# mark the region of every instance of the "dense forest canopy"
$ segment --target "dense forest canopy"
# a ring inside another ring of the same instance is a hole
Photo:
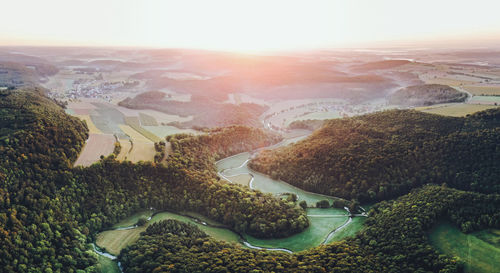
[[[195,211],[220,221],[237,231],[260,237],[282,237],[298,232],[307,227],[308,223],[303,209],[265,194],[234,185],[225,184],[217,181],[212,174],[192,169],[186,169],[184,165],[172,157],[168,166],[150,163],[133,164],[129,162],[118,162],[111,156],[87,168],[71,168],[88,135],[85,123],[68,115],[53,101],[45,97],[42,90],[36,89],[1,90],[0,111],[0,177],[2,181],[0,192],[0,267],[5,272],[76,272],[81,269],[87,272],[97,272],[96,257],[89,244],[96,233],[139,209],[153,207],[160,209]],[[251,147],[268,144],[258,137],[256,144],[247,144]]]
[[[446,183],[451,187],[485,193],[499,193],[500,163],[500,109],[493,109],[463,118],[446,117],[418,112],[413,110],[393,110],[344,119],[331,120],[327,122],[309,138],[289,146],[262,152],[248,164],[253,169],[267,174],[309,191],[351,199],[355,198],[363,202],[382,200],[399,196],[406,193],[411,189],[427,183]]]
[[[285,272],[392,272],[396,273],[431,272],[462,272],[462,263],[453,258],[441,255],[430,246],[426,238],[426,231],[443,218],[448,218],[465,231],[500,226],[500,195],[487,195],[460,191],[439,186],[426,186],[390,202],[384,201],[374,206],[366,223],[366,228],[353,238],[293,254],[259,251],[246,249],[210,238],[201,232],[198,228],[173,221],[159,223],[149,227],[137,242],[122,251],[120,258],[126,272]]]
[[[169,138],[173,151],[164,164],[117,162],[112,155],[87,168],[72,166],[88,135],[85,123],[68,115],[53,101],[45,97],[41,89],[2,90],[0,94],[0,268],[5,272],[100,272],[96,255],[90,245],[96,233],[141,208],[195,211],[221,222],[235,230],[262,237],[283,237],[307,228],[305,213],[299,206],[247,188],[221,182],[216,177],[213,161],[226,156],[276,143],[280,138],[257,129],[238,126],[214,129],[201,136],[180,135]],[[336,150],[354,157],[379,155],[374,161],[381,160],[379,156],[388,156],[394,169],[399,161],[392,153],[419,165],[411,170],[417,179],[406,188],[396,186],[401,180],[391,179],[395,184],[389,187],[386,180],[380,186],[388,188],[390,194],[380,195],[381,199],[410,192],[396,199],[375,204],[370,211],[363,230],[352,238],[293,254],[252,250],[212,239],[195,227],[170,220],[151,225],[136,243],[123,250],[119,257],[125,272],[406,272],[462,272],[461,263],[455,259],[438,253],[427,243],[426,232],[441,219],[448,219],[465,232],[500,226],[500,195],[479,192],[498,192],[497,157],[491,151],[498,153],[498,110],[479,113],[463,119],[455,118],[443,119],[410,111],[395,111],[336,121],[330,121],[308,140],[278,151],[298,148],[310,142],[328,152],[332,133],[342,141],[334,142]],[[362,187],[345,193],[363,197]],[[411,190],[408,189],[429,182],[437,182],[443,186],[428,185]],[[409,164],[402,164],[398,173],[391,173],[395,179]],[[311,157],[312,150],[300,150],[305,158]],[[445,185],[476,191],[470,192],[449,188]],[[368,150],[368,144],[374,144],[375,150]],[[326,154],[316,154],[318,161]],[[384,173],[372,171],[361,175]],[[303,167],[311,167],[303,161]],[[417,167],[425,168],[419,173]]]

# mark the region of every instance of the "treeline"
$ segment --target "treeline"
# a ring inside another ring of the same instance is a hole
[[[87,126],[79,119],[67,116],[61,108],[45,97],[40,89],[25,89],[27,90],[3,91],[0,95],[0,267],[2,272],[75,272],[79,269],[95,270],[96,257],[90,252],[85,244],[86,239],[73,215],[68,210],[75,202],[64,202],[58,193],[59,189],[69,187],[77,189],[81,187],[73,181],[70,167],[76,159],[87,136]]]
[[[423,106],[437,104],[441,103],[464,102],[467,98],[467,94],[459,91],[447,85],[435,84],[424,84],[420,85],[409,86],[398,90],[394,93],[390,95],[389,99],[389,103],[398,105],[413,106]]]
[[[325,122],[324,120],[296,120],[289,124],[288,127],[290,129],[303,129],[313,131],[318,129],[322,127]]]
[[[272,196],[240,186],[222,183],[204,173],[183,168],[178,165],[172,164],[165,166],[148,163],[138,164],[127,162],[121,163],[109,158],[88,168],[74,169],[76,183],[83,186],[84,193],[81,188],[76,192],[65,189],[62,198],[69,202],[73,198],[77,199],[78,206],[73,206],[72,214],[79,216],[78,221],[86,226],[91,231],[96,231],[117,222],[134,211],[139,209],[152,207],[158,210],[189,211],[197,212],[226,225],[239,232],[262,238],[286,237],[301,231],[307,227],[308,223],[304,210],[297,206],[291,205]]]
[[[318,193],[342,197],[348,199],[355,198],[362,202],[384,200],[405,194],[411,189],[427,183],[447,183],[450,187],[486,193],[499,193],[500,163],[500,109],[493,109],[464,118],[446,117],[418,112],[413,110],[393,110],[351,118],[331,120],[307,139],[289,146],[262,152],[248,164],[251,168],[270,175],[274,178],[281,179],[301,188]]]
[[[297,206],[290,207],[287,203],[268,195],[241,187],[218,182],[210,173],[189,168],[172,158],[168,167],[153,163],[133,164],[129,162],[120,163],[114,160],[113,155],[88,168],[71,168],[88,136],[85,123],[64,113],[63,109],[45,97],[40,89],[24,89],[20,90],[2,90],[0,95],[0,267],[2,272],[83,272],[98,272],[97,257],[89,244],[96,233],[140,209],[152,207],[159,209],[180,210],[193,210],[223,223],[240,232],[244,232],[259,237],[283,237],[303,230],[308,224],[304,211]]]
[[[181,164],[183,168],[204,171],[210,171],[215,178],[216,176],[215,165],[215,161],[240,153],[271,145],[276,143],[282,139],[279,135],[272,134],[259,129],[243,126],[231,126],[206,130],[206,134],[193,136],[188,134],[182,134],[167,136],[166,140],[171,143],[173,153],[167,160],[169,165],[176,164]]]
[[[355,237],[291,255],[285,253],[245,249],[239,246],[215,240],[205,235],[197,227],[172,221],[162,222],[150,227],[136,243],[123,250],[119,258],[126,272],[312,272],[392,272],[397,273],[430,272],[462,272],[463,268],[461,263],[455,259],[438,253],[427,243],[427,231],[441,219],[450,219],[461,227],[465,223],[476,223],[475,228],[500,227],[500,195],[489,195],[459,191],[440,186],[425,186],[393,201],[384,201],[374,206],[363,230]]]

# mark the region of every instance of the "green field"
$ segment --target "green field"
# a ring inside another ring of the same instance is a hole
[[[145,231],[148,225],[152,223],[167,219],[175,219],[184,222],[190,223],[195,225],[208,234],[218,240],[223,240],[229,242],[239,243],[239,236],[235,233],[225,228],[219,228],[207,226],[200,223],[195,223],[194,221],[187,217],[168,212],[161,212],[152,217],[148,224],[144,226],[131,229],[121,230],[110,230],[99,233],[96,238],[96,245],[102,248],[105,248],[107,252],[114,255],[118,255],[122,249],[138,240],[141,232]],[[151,215],[151,211],[142,211],[128,217],[114,226],[114,228],[125,227],[135,224],[139,218]],[[195,218],[200,215],[194,214]],[[212,223],[207,221],[206,221],[208,223]]]
[[[419,107],[415,109],[424,112],[437,114],[446,116],[463,117],[468,114],[472,114],[476,112],[483,111],[489,109],[495,108],[498,106],[489,105],[467,104],[449,104],[445,105],[438,105],[426,107]]]
[[[98,264],[100,267],[100,272],[103,273],[119,273],[121,272],[116,262],[110,259],[100,255],[98,255]]]
[[[326,243],[331,243],[337,241],[339,241],[348,237],[352,237],[352,236],[356,235],[356,233],[362,229],[364,223],[367,218],[365,217],[354,217],[349,225],[342,229],[338,231],[332,236],[329,239]]]
[[[500,231],[496,230],[475,232],[471,234],[463,234],[458,228],[447,222],[442,222],[432,229],[429,237],[431,244],[440,252],[459,258],[465,265],[465,272],[471,272],[486,273],[497,272],[500,267],[500,247],[498,243],[500,242]]]
[[[116,229],[117,228],[122,228],[130,226],[135,225],[140,218],[142,217],[146,218],[150,217],[153,213],[155,211],[149,210],[143,210],[138,212],[137,212],[130,216],[122,220],[118,223],[113,226],[112,228]]]
[[[158,142],[163,139],[157,136],[153,133],[147,130],[140,125],[140,122],[138,118],[136,117],[126,117],[125,120],[125,124],[129,126],[135,130],[148,139],[154,142]]]
[[[149,115],[143,113],[139,113],[139,115],[140,121],[142,126],[158,126],[158,124],[157,120],[153,117]]]
[[[481,104],[486,103],[491,103],[491,104],[495,103],[499,104],[500,102],[500,96],[475,96],[470,99],[470,103],[477,103]]]
[[[245,238],[251,244],[263,247],[276,248],[285,248],[295,252],[305,250],[321,244],[326,238],[330,232],[343,224],[348,220],[348,216],[341,217],[337,217],[329,215],[331,212],[327,209],[320,209],[312,208],[307,210],[308,215],[317,215],[313,217],[309,217],[310,225],[307,229],[300,233],[287,238],[275,239],[259,239],[247,235]],[[345,229],[351,229],[352,225],[348,225]]]

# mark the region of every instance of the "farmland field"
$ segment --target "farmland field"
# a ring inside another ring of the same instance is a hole
[[[468,91],[474,95],[479,95],[477,96],[484,95],[491,95],[500,96],[500,86],[472,86],[468,85],[470,86],[464,86],[463,88]]]
[[[144,113],[139,113],[139,115],[140,121],[142,126],[158,126],[158,123],[155,118],[151,116]]]
[[[449,104],[445,105],[438,105],[427,107],[420,107],[415,109],[424,112],[431,113],[448,116],[461,117],[477,112],[493,108],[497,106],[489,105],[467,104]]]
[[[95,125],[92,121],[89,115],[75,115],[77,114],[73,115],[85,121],[89,130],[89,133],[92,134],[102,134],[102,133]]]
[[[495,103],[500,104],[500,96],[475,96],[470,99],[469,103],[474,104],[487,104],[494,105]]]
[[[131,127],[131,129],[136,131],[136,133],[137,133],[149,140],[153,142],[158,142],[162,139],[157,136],[151,132],[147,130],[140,125],[140,121],[138,117],[125,117],[125,122],[127,127]],[[130,134],[136,135],[136,134],[132,132],[127,128],[127,132],[123,131],[130,137],[134,140],[134,137]],[[121,128],[125,125],[120,125],[120,129],[124,130],[124,128]],[[141,141],[137,137],[136,140]]]
[[[130,137],[133,143],[132,145],[132,149],[128,155],[126,155],[127,159],[132,162],[145,161],[153,161],[154,156],[156,152],[154,148],[154,143],[149,139],[144,136],[129,126],[127,125],[119,125],[120,128],[126,135]],[[124,155],[123,157],[120,152],[119,158],[123,160]],[[122,152],[126,152],[126,148],[125,151],[122,146]]]
[[[121,146],[121,150],[119,154],[116,158],[117,160],[122,161],[127,159],[132,147],[131,143],[129,139],[120,139],[119,141]]]
[[[422,80],[427,84],[440,84],[452,86],[469,85],[476,83],[475,81],[459,79],[443,78],[423,78],[422,76]]]
[[[89,166],[93,163],[97,162],[100,158],[101,154],[102,155],[106,156],[112,153],[114,149],[115,137],[109,134],[93,134],[91,133],[83,149],[75,163],[75,166]]]
[[[182,129],[176,128],[178,127],[163,125],[165,126],[143,126],[143,128],[160,138],[163,139],[167,136],[171,135],[184,133],[191,134],[199,134],[200,132],[195,130],[189,129]]]
[[[286,127],[291,123],[295,121],[304,120],[319,120],[332,119],[341,118],[341,116],[339,112],[313,112],[315,113],[311,113],[295,118],[291,118],[286,120],[285,127]]]
[[[498,272],[497,269],[500,268],[500,246],[492,244],[479,238],[485,231],[478,232],[470,234],[464,234],[456,227],[449,223],[443,222],[434,227],[431,232],[429,238],[432,245],[441,252],[450,255],[457,257],[465,263],[465,272]],[[489,236],[496,239],[498,241],[500,237],[497,231],[492,231]]]
[[[127,125],[121,124],[123,125],[119,125],[119,127],[125,134],[131,138],[135,145],[136,142],[152,143],[152,141],[128,125]]]
[[[116,109],[126,116],[139,116],[140,113],[142,113],[152,117],[159,123],[161,124],[162,123],[166,124],[172,122],[185,122],[193,120],[193,116],[183,117],[181,117],[177,115],[172,115],[153,110],[148,109],[140,110],[130,109],[123,107],[119,106],[115,106],[115,110]]]
[[[139,142],[133,142],[133,146],[131,151],[130,152],[127,157],[127,161],[128,160],[134,163],[141,161],[153,161],[156,152],[154,148],[154,143],[150,142],[151,143]]]

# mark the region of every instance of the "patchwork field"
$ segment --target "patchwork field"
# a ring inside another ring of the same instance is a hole
[[[475,96],[471,98],[468,103],[473,104],[484,104],[491,105],[500,104],[500,96]]]
[[[126,146],[128,144],[122,146],[122,150],[119,156],[122,161],[126,156],[126,159],[132,162],[145,161],[153,161],[156,152],[154,148],[154,142],[144,136],[135,130],[131,127],[127,125],[119,125],[120,129],[132,140],[132,148],[128,154],[122,156],[122,152],[124,153],[126,152],[126,149],[123,149],[123,146]]]
[[[151,116],[144,113],[139,113],[139,115],[140,121],[142,126],[158,126],[158,123],[155,118]]]
[[[172,122],[181,122],[179,123],[190,121],[193,119],[193,116],[183,117],[181,117],[177,115],[172,115],[160,112],[153,110],[146,109],[142,110],[130,109],[123,107],[119,106],[115,106],[115,110],[116,109],[126,116],[138,116],[142,113],[154,118],[159,124],[166,124]]]
[[[180,129],[176,127],[172,126],[163,125],[161,126],[143,126],[143,128],[152,133],[161,139],[163,139],[167,136],[171,135],[184,133],[189,134],[200,134],[200,132],[195,130],[189,129]]]
[[[462,233],[458,228],[448,223],[442,223],[433,228],[429,236],[430,243],[441,252],[453,256],[457,257],[465,263],[465,272],[475,272],[480,273],[493,272],[497,272],[500,267],[500,246],[492,244],[488,242],[478,238],[478,235],[484,233],[484,231],[478,233],[466,234]],[[493,232],[490,236],[495,237],[497,241],[500,237],[497,230],[497,233]]]
[[[422,81],[423,81],[427,84],[440,84],[452,86],[468,85],[472,85],[476,83],[478,82],[469,79],[450,78],[446,77],[437,77],[435,78],[431,76],[425,75],[419,75]]]
[[[152,143],[152,141],[128,125],[127,125],[121,124],[123,125],[119,125],[119,127],[127,136],[131,138],[134,144],[138,142],[151,143]]]
[[[75,113],[74,116],[75,116],[85,121],[89,130],[89,133],[92,134],[102,134],[102,133],[95,125],[89,115],[79,115]]]
[[[287,119],[285,123],[285,127],[286,127],[291,123],[295,121],[304,120],[318,120],[333,119],[340,118],[342,117],[339,112],[333,111],[335,112],[319,112],[311,113],[295,118]]]
[[[500,96],[500,86],[464,86],[463,88],[468,91],[474,95],[479,95],[477,96],[484,95],[489,95]]]
[[[106,156],[112,153],[114,149],[115,137],[109,134],[99,134],[91,133],[88,138],[83,149],[75,163],[75,166],[89,166],[93,163],[97,162],[100,158],[101,154],[102,155]]]
[[[414,109],[424,112],[431,113],[448,116],[461,117],[481,111],[497,107],[497,106],[490,105],[468,104],[449,104],[445,105],[437,105],[426,107],[419,107]]]

